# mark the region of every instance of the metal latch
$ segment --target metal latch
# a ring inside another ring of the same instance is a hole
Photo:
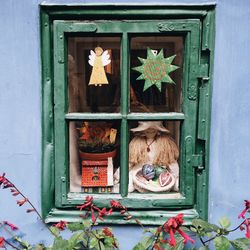
[[[199,154],[197,155],[192,155],[191,162],[192,166],[198,169],[199,170],[203,170],[204,168],[203,159],[203,155]]]
[[[197,77],[198,78],[200,78],[206,81],[210,80],[209,79],[209,74],[208,70],[209,70],[208,64],[202,64],[198,66],[197,69],[197,73],[196,71]]]

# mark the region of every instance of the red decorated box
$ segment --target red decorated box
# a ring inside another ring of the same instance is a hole
[[[113,180],[110,180],[109,176],[108,165],[108,160],[92,161],[94,160],[83,160],[82,163],[82,181],[81,185],[84,187],[105,187],[113,185]]]

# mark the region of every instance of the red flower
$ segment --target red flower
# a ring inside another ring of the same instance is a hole
[[[63,230],[67,227],[66,226],[68,223],[64,221],[61,221],[57,223],[52,226],[55,227],[59,229],[59,230]]]
[[[248,228],[248,231],[246,233],[246,238],[250,239],[250,230]]]
[[[162,226],[161,226],[157,228],[157,233],[161,233],[162,231]]]
[[[108,215],[112,215],[112,208],[109,210],[108,210],[105,208],[100,209],[96,207],[94,207],[98,212],[98,218],[101,220],[103,220],[103,216]]]
[[[4,172],[3,175],[0,175],[0,185],[4,183],[6,181],[5,174]]]
[[[120,202],[113,200],[111,200],[110,203],[111,207],[114,208],[126,210],[126,209]]]
[[[3,183],[3,189],[4,189],[8,188],[13,187],[13,183],[12,185],[8,180],[5,180]]]
[[[91,218],[93,223],[97,222],[96,221],[95,213],[93,207],[91,207]]]
[[[91,218],[94,224],[96,221],[96,216],[95,214],[96,210],[98,214],[97,217],[101,220],[103,220],[103,217],[106,215],[111,215],[112,213],[112,208],[108,210],[105,208],[99,209],[101,208],[99,208],[93,204],[93,197],[91,196],[87,196],[86,199],[85,203],[76,207],[82,211],[84,209],[91,211]]]
[[[85,200],[85,203],[81,205],[76,207],[76,208],[80,209],[81,212],[83,209],[87,209],[90,210],[93,205],[93,197],[91,196],[87,196]]]
[[[241,231],[246,229],[246,235],[245,233],[246,237],[246,238],[250,239],[250,219],[246,219],[240,227],[240,229]],[[244,227],[245,225],[245,229]]]
[[[169,241],[168,241],[171,246],[175,247],[176,245],[176,241],[174,235],[176,232],[177,231],[184,239],[184,244],[186,244],[189,240],[193,245],[195,241],[191,238],[185,233],[180,229],[180,228],[184,222],[183,215],[182,213],[176,216],[169,219],[163,226],[164,231],[168,233],[169,233],[170,237]]]
[[[5,239],[2,237],[0,237],[0,248],[5,248],[4,243],[5,243]]]
[[[19,195],[20,193],[14,188],[12,188],[11,191],[12,195],[15,196]]]
[[[245,214],[250,208],[250,200],[245,200],[245,209],[239,214],[238,218],[243,218],[244,219],[245,218]]]
[[[193,245],[195,242],[195,241],[185,233],[181,230],[179,229],[178,231],[180,235],[184,238],[184,244],[186,244],[189,240]]]
[[[12,230],[16,230],[19,228],[14,225],[14,224],[7,222],[9,221],[3,221],[4,224],[9,226]]]
[[[113,234],[109,228],[105,227],[104,227],[102,231],[103,231],[104,235],[109,237],[113,237]]]
[[[13,187],[13,184],[9,182],[7,178],[5,178],[5,173],[2,174],[4,175],[0,175],[0,187],[3,183],[3,188],[5,189],[6,188]]]
[[[21,206],[25,204],[25,203],[29,201],[27,200],[29,199],[25,198],[22,200],[18,200],[17,203],[20,207]]]

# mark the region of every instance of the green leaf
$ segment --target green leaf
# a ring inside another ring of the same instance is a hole
[[[52,233],[56,236],[59,236],[60,234],[60,230],[57,228],[53,226],[51,226],[50,229]]]
[[[210,249],[206,246],[202,246],[198,249],[201,250],[208,250]]]
[[[162,249],[167,250],[171,250],[176,249],[174,248],[170,245],[167,243],[161,243],[160,246]]]
[[[169,248],[172,250],[183,250],[184,248],[184,242],[182,237],[176,237],[176,246],[174,247]]]
[[[77,250],[87,249],[88,239],[86,235],[83,236],[81,236],[77,244],[77,245],[72,249]],[[85,236],[85,238],[83,237]]]
[[[245,242],[238,239],[235,240],[231,241],[230,242],[232,246],[233,246],[235,250],[249,250],[248,246],[246,245],[248,244],[243,243]]]
[[[239,239],[234,239],[241,242],[247,245],[250,245],[250,239],[246,238],[237,238]]]
[[[92,239],[91,237],[90,244],[90,248],[93,248],[98,245],[98,241],[94,236]]]
[[[106,250],[105,246],[102,241],[99,241],[99,244],[100,248],[98,249],[102,250]]]
[[[226,237],[222,236],[215,238],[214,241],[215,249],[218,250],[229,250],[230,246],[230,242]]]
[[[28,243],[24,241],[19,237],[15,236],[17,237],[14,237],[14,240],[18,242],[23,248],[23,249],[27,250],[32,249],[32,246]]]
[[[43,250],[47,248],[42,244],[39,244],[35,246],[34,249],[35,250]]]
[[[113,244],[113,239],[110,237],[106,237],[104,240],[105,247],[106,246],[112,246]]]
[[[231,224],[230,220],[226,217],[222,217],[219,221],[219,223],[223,229],[228,229],[231,225]]]
[[[84,220],[82,224],[83,224],[85,228],[89,228],[92,224],[92,221],[90,220]]]
[[[85,228],[85,226],[81,223],[71,223],[67,225],[68,229],[73,232],[81,230],[84,230]]]
[[[68,241],[68,249],[70,250],[74,248],[78,243],[81,239],[80,237],[83,233],[81,231],[80,233],[76,233],[72,235]]]
[[[148,233],[155,234],[157,229],[155,228],[146,228],[148,229],[144,229],[144,233]]]
[[[195,219],[193,220],[192,221],[192,225],[196,228],[198,233],[201,232],[207,233],[212,232],[216,232],[220,229],[217,225],[209,223],[201,219]]]
[[[52,250],[58,250],[67,249],[68,247],[68,241],[63,239],[61,238],[63,237],[56,237],[54,240],[52,248]]]
[[[175,248],[172,249],[179,250],[183,250],[184,248],[184,243],[183,242],[179,242],[178,245],[177,243]]]
[[[146,249],[150,247],[154,241],[154,236],[145,236],[141,242],[141,243],[144,247],[144,249]]]
[[[140,242],[135,246],[134,245],[133,250],[145,250],[145,249],[142,243]]]

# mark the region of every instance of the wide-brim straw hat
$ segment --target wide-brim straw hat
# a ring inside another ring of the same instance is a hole
[[[138,127],[130,129],[133,132],[139,132],[144,131],[150,128],[156,129],[158,131],[162,132],[169,133],[170,131],[166,129],[163,125],[161,121],[139,121],[141,122],[137,122],[139,123]]]

